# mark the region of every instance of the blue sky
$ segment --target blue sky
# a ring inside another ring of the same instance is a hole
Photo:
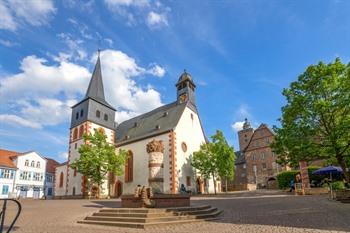
[[[236,131],[247,116],[255,127],[264,122],[271,126],[277,123],[284,100],[281,91],[311,64],[321,61],[330,62],[338,56],[345,62],[349,62],[350,42],[350,1],[173,1],[129,0],[79,1],[67,0],[59,1],[43,0],[14,1],[4,0],[0,2],[0,148],[21,151],[33,150],[63,162],[68,149],[68,133],[71,105],[82,98],[86,90],[96,57],[96,49],[100,47],[107,100],[118,109],[117,121],[121,121],[176,99],[175,83],[185,67],[197,85],[196,95],[197,103],[206,134],[210,136],[218,129],[222,130],[230,143],[238,150]]]

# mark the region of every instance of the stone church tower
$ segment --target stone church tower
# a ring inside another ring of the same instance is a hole
[[[253,128],[252,128],[250,123],[246,117],[243,125],[243,129],[239,131],[238,130],[239,143],[240,151],[243,151],[248,145],[254,132]]]
[[[78,149],[84,142],[82,137],[84,133],[89,133],[94,131],[94,129],[102,130],[107,136],[107,140],[114,144],[115,132],[115,125],[114,121],[115,117],[115,110],[105,99],[102,77],[100,58],[98,54],[98,58],[85,96],[83,100],[73,106],[72,105],[72,110],[70,132],[69,147],[68,162],[66,180],[66,196],[84,196],[86,190],[84,190],[84,180],[83,176],[72,169],[69,166],[73,161],[79,157]]]

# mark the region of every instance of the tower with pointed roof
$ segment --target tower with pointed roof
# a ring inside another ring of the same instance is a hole
[[[69,152],[68,155],[68,165],[79,157],[78,149],[84,142],[82,137],[84,133],[93,133],[95,129],[102,130],[107,135],[107,139],[112,143],[114,142],[115,128],[115,109],[106,101],[104,91],[102,76],[100,55],[98,53],[98,56],[94,70],[86,93],[83,99],[72,107],[71,123],[70,128]],[[75,171],[67,166],[65,194],[67,196],[79,196],[84,195],[84,180],[81,174],[79,174]]]
[[[179,78],[177,84],[176,83],[177,93],[177,99],[178,103],[190,102],[191,104],[195,106],[195,90],[196,86],[193,81],[192,77],[185,69],[184,71]]]
[[[254,132],[253,128],[252,128],[250,123],[246,117],[245,120],[243,124],[243,129],[239,131],[238,130],[239,143],[240,151],[242,151],[247,147],[252,136]]]

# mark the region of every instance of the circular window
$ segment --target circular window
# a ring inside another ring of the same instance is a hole
[[[181,146],[183,151],[183,152],[187,152],[187,146],[185,142],[182,142]]]

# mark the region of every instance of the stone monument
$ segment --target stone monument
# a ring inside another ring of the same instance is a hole
[[[164,171],[163,173],[164,165],[163,163],[164,159],[164,146],[162,141],[160,140],[155,140],[155,139],[150,142],[147,145],[146,149],[149,156],[149,165],[148,163],[149,171],[149,176],[148,178],[149,186],[155,194],[156,193],[163,193],[164,191]]]

